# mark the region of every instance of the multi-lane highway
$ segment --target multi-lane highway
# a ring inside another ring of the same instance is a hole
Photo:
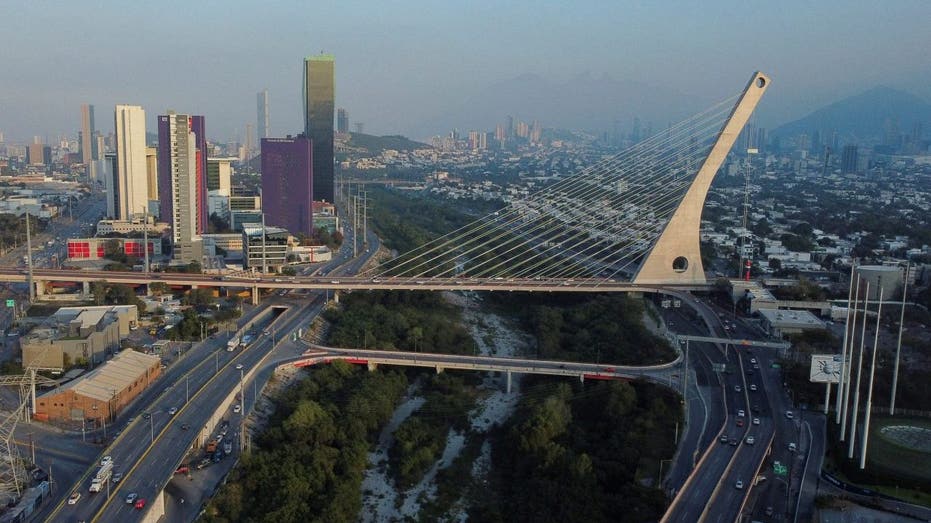
[[[134,404],[140,406],[135,417],[109,447],[104,450],[104,454],[112,456],[116,469],[125,473],[124,481],[112,486],[122,493],[123,489],[136,487],[131,478],[150,476],[146,468],[137,477],[129,472],[148,450],[154,437],[158,437],[157,441],[165,441],[165,448],[177,448],[186,437],[189,443],[197,436],[201,426],[193,422],[198,412],[192,405],[201,395],[206,385],[213,384],[213,388],[221,388],[232,376],[234,383],[238,383],[239,371],[234,368],[237,363],[247,365],[267,352],[270,341],[262,337],[246,349],[229,352],[225,350],[227,336],[217,336],[193,349],[167,370],[164,376]],[[48,519],[67,521],[90,520],[106,499],[106,492],[91,496],[87,491],[89,477],[94,470],[93,466],[70,488],[83,494],[77,505],[58,504]],[[271,316],[257,320],[254,328],[259,329],[272,320]],[[180,450],[186,449],[190,443],[180,445]],[[177,409],[176,415],[168,414],[172,409]],[[188,430],[182,430],[181,425],[188,425]],[[140,489],[140,496],[148,492]],[[270,304],[270,309],[279,306]],[[256,316],[264,311],[255,311]],[[115,496],[117,491],[110,491]]]

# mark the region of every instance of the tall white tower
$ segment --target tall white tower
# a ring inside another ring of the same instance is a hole
[[[270,137],[269,122],[269,113],[268,90],[264,89],[257,94],[257,128],[256,126],[258,141],[260,144],[261,139]]]
[[[142,216],[148,204],[148,188],[146,154],[145,113],[141,106],[117,105],[115,109],[116,159],[117,170],[112,194],[108,194],[108,198],[113,200],[114,218],[120,220],[132,220],[134,215]]]

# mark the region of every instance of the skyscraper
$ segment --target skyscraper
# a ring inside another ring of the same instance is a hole
[[[855,145],[845,145],[842,152],[841,165],[841,171],[845,174],[856,173],[858,165],[858,147]]]
[[[339,108],[337,111],[337,133],[344,134],[349,132],[349,119],[347,110],[343,108]]]
[[[205,145],[203,116],[170,113],[158,116],[158,133],[159,137],[157,166],[159,175],[158,184],[161,220],[168,222],[172,226],[173,260],[181,263],[200,262],[203,253],[199,235],[206,223],[206,201],[201,202],[201,195],[206,196],[206,165]]]
[[[334,128],[334,56],[322,54],[305,58],[303,86],[305,117],[305,135],[313,141],[313,194],[316,199],[332,202],[334,198],[334,156],[333,152]]]
[[[145,130],[145,113],[142,107],[129,105],[117,105],[115,109],[116,165],[114,195],[108,194],[108,198],[115,198],[114,213],[113,218],[120,220],[132,220],[135,213],[142,216],[147,207],[148,193]]]
[[[84,104],[81,106],[82,116],[82,125],[80,145],[82,162],[86,168],[86,175],[93,178],[94,172],[94,160],[98,159],[96,136],[94,117],[94,105]]]
[[[285,228],[294,234],[300,233],[310,236],[312,232],[312,203],[314,199],[314,142],[303,136],[293,138],[270,138],[261,140],[262,190],[263,209],[266,215],[266,224]]]
[[[264,89],[257,94],[257,124],[256,128],[259,140],[270,137],[269,124],[269,114],[268,89]]]

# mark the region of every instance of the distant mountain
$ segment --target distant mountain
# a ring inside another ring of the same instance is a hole
[[[926,129],[931,125],[931,104],[919,97],[907,92],[883,86],[878,86],[863,93],[843,99],[817,110],[802,118],[783,125],[773,130],[771,134],[782,137],[790,137],[805,133],[811,134],[815,130],[829,134],[835,131],[846,140],[868,140],[883,136],[885,122],[889,119],[897,124],[900,132],[909,134],[916,122],[921,122]]]
[[[351,147],[358,147],[366,149],[372,154],[376,154],[384,150],[390,149],[397,150],[411,150],[430,147],[426,144],[414,141],[400,135],[378,136],[360,133],[350,133],[350,138],[347,144]]]
[[[566,81],[554,81],[535,74],[526,74],[487,87],[433,118],[423,122],[409,132],[414,136],[425,137],[445,134],[457,127],[463,135],[469,130],[493,131],[496,124],[505,122],[507,116],[530,123],[536,118],[544,127],[587,130],[594,132],[613,131],[616,119],[619,131],[626,135],[631,132],[634,117],[639,117],[643,129],[652,124],[652,130],[659,130],[699,111],[711,104],[683,94],[672,87],[650,85],[629,79],[616,79],[607,75],[595,76],[584,72]]]

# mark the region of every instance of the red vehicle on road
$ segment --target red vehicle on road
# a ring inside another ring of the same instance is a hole
[[[143,498],[141,498],[136,501],[134,505],[135,509],[142,509],[144,508],[146,504],[146,500]]]
[[[183,465],[176,469],[175,474],[185,474],[189,473],[189,466],[185,465]]]

